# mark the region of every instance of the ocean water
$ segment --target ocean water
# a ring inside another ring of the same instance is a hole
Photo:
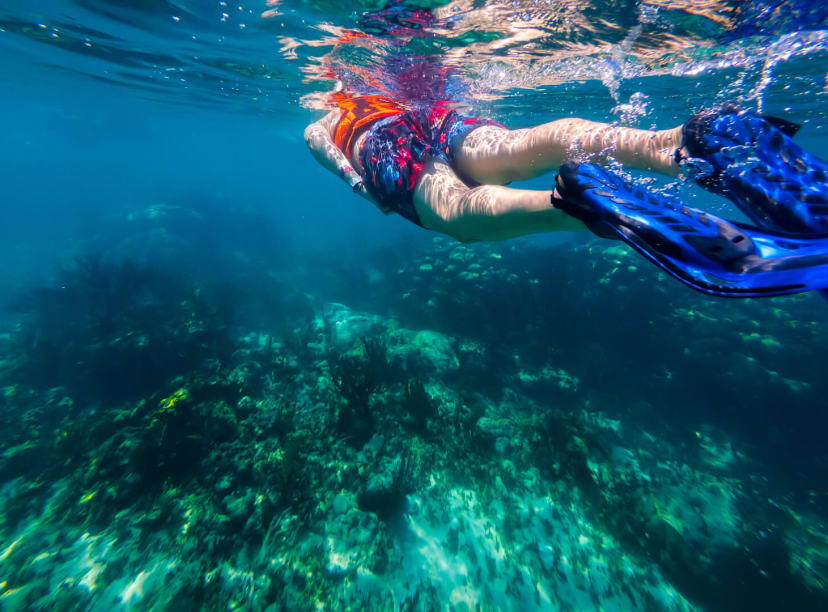
[[[350,89],[448,97],[464,111],[520,129],[570,115],[641,128],[678,126],[700,109],[728,101],[802,124],[797,142],[828,160],[828,12],[820,2],[695,0],[583,1],[422,0],[420,6],[379,1],[49,0],[25,3],[0,0],[0,258],[0,610],[826,610],[828,604],[828,302],[815,292],[774,299],[728,300],[698,294],[660,272],[625,245],[580,233],[541,234],[502,242],[463,244],[378,212],[312,159],[302,138],[304,126],[322,116],[337,79]],[[743,221],[726,199],[705,192],[684,175],[674,180],[632,171],[631,180],[674,192],[690,205]],[[555,173],[518,185],[549,190]],[[400,79],[414,65],[428,76]]]

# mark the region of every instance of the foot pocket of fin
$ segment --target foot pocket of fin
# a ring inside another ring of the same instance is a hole
[[[760,116],[729,105],[698,113],[683,128],[684,147],[691,157],[710,163],[711,171],[703,173],[696,179],[702,187],[731,199],[757,226],[767,230],[828,236],[828,163],[801,148],[791,137],[800,129],[798,125],[783,119]]]

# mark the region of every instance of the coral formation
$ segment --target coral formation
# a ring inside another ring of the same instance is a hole
[[[114,602],[128,609],[498,609],[819,610],[827,606],[825,494],[816,483],[826,464],[818,415],[808,411],[826,391],[818,360],[827,343],[822,305],[805,296],[767,304],[721,304],[671,286],[668,292],[621,247],[590,242],[542,250],[521,241],[499,245],[457,245],[438,239],[400,257],[383,256],[382,283],[355,279],[346,287],[320,279],[317,294],[260,280],[262,303],[242,287],[224,292],[91,255],[63,274],[66,289],[29,292],[20,303],[21,324],[7,335],[0,377],[0,567],[2,608],[110,609]],[[244,307],[228,308],[218,295],[245,295]]]

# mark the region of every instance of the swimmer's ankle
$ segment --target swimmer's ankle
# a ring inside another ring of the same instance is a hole
[[[661,130],[659,134],[660,148],[665,162],[671,173],[678,174],[682,160],[686,157],[686,153],[684,145],[683,124],[674,128],[666,130]]]

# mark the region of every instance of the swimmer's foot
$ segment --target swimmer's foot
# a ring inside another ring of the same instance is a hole
[[[560,170],[552,203],[557,208],[582,221],[598,236],[620,238],[674,277],[697,290],[712,295],[731,297],[756,297],[780,295],[828,288],[828,238],[800,237],[766,231],[754,227],[733,223],[702,211],[684,206],[676,199],[632,185],[608,171],[588,163],[567,162]]]
[[[683,128],[684,148],[682,152],[689,162],[701,160],[697,182],[706,189],[725,196],[736,204],[753,222],[764,229],[801,234],[828,235],[828,164],[800,147],[792,138],[800,126],[781,119],[760,116],[731,106],[724,106],[696,114]]]

